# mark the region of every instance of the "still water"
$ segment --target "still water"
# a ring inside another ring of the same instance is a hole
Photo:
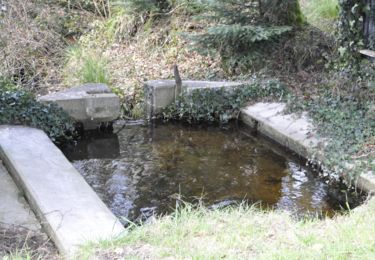
[[[133,220],[144,219],[153,214],[165,214],[174,210],[177,202],[181,200],[194,203],[200,201],[210,207],[218,207],[243,201],[251,203],[259,203],[262,207],[282,209],[297,215],[332,215],[337,205],[329,198],[329,187],[317,178],[317,173],[305,166],[303,161],[263,138],[252,135],[247,128],[232,125],[224,128],[205,126],[185,126],[178,124],[130,125],[121,128],[117,126],[112,134],[86,133],[85,137],[74,147],[65,147],[64,152],[76,168],[99,195],[116,216]]]

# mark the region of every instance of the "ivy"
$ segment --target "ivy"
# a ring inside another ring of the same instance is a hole
[[[241,108],[250,100],[255,102],[257,99],[264,98],[280,99],[285,95],[286,91],[285,87],[277,81],[270,81],[263,82],[255,82],[241,86],[235,87],[229,87],[197,89],[185,91],[178,99],[178,100],[164,110],[160,116],[163,120],[182,120],[190,123],[211,122],[215,122],[226,123],[233,119],[237,119]]]
[[[358,50],[365,48],[363,26],[364,28],[364,22],[366,11],[366,6],[363,1],[353,0],[339,0],[340,12],[340,19],[338,25],[340,37],[339,38],[339,52],[341,59],[347,67],[351,67],[357,65],[361,57]]]
[[[296,97],[288,97],[288,107],[287,112],[298,112],[307,111],[312,119],[318,135],[328,141],[323,151],[326,160],[324,166],[331,171],[339,174],[340,176],[347,175],[353,178],[366,171],[374,170],[375,164],[372,151],[366,151],[367,147],[371,147],[375,146],[375,123],[373,110],[371,101],[358,101],[350,98],[332,94],[332,92],[326,90],[321,92],[315,98],[308,100],[302,100]],[[349,171],[347,165],[352,165]]]
[[[6,124],[25,125],[35,127],[42,130],[56,143],[60,143],[72,137],[75,132],[73,121],[68,115],[68,114],[54,104],[43,104],[38,102],[31,93],[24,90],[18,89],[6,80],[0,78],[0,124]]]

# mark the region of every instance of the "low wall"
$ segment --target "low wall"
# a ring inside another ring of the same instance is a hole
[[[176,85],[174,80],[155,80],[151,81],[147,81],[144,86],[145,100],[145,110],[146,118],[149,120],[153,118],[158,114],[162,112],[162,110],[171,104],[175,101],[175,89]],[[182,81],[182,92],[188,92],[195,89],[213,88],[228,87],[235,87],[243,85],[243,83],[235,82],[206,81]]]

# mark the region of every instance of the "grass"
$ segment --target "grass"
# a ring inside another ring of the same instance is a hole
[[[92,49],[88,48],[84,48],[80,45],[75,45],[67,49],[66,54],[66,58],[67,62],[65,68],[64,75],[65,73],[65,81],[67,85],[73,85],[85,83],[104,83],[111,86],[111,80],[110,75],[108,71],[108,64],[106,58],[102,55]]]
[[[79,71],[79,76],[81,83],[105,83],[109,85],[110,84],[110,80],[106,69],[106,63],[104,59],[100,57],[89,56],[84,59],[81,69]]]
[[[330,259],[374,259],[375,255],[375,198],[366,204],[354,210],[346,215],[324,220],[293,220],[287,213],[273,212],[263,212],[253,207],[239,206],[241,207],[218,210],[208,210],[204,208],[194,209],[189,205],[172,215],[157,219],[151,224],[145,224],[141,226],[131,226],[125,235],[115,240],[106,241],[86,245],[81,252],[80,259],[91,259],[94,255],[100,259],[118,258],[123,259],[136,258],[159,259],[163,258],[182,259]]]
[[[307,20],[307,22],[313,25],[326,32],[332,33],[335,28],[334,24],[339,15],[339,11],[338,0],[301,0],[301,9]]]

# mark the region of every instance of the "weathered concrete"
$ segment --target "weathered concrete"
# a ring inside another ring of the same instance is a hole
[[[49,103],[53,102],[63,109],[72,117],[76,120],[83,123],[85,129],[95,129],[101,122],[109,122],[117,119],[120,113],[120,101],[118,96],[112,93],[110,89],[105,84],[84,84],[84,85],[66,90],[43,96],[38,99],[40,102]]]
[[[36,218],[22,194],[5,168],[0,160],[0,224],[10,225],[21,226],[28,229],[36,231],[41,229],[39,222]]]
[[[323,145],[323,142],[318,140],[311,124],[305,114],[301,115],[300,117],[295,115],[285,115],[282,113],[285,107],[285,104],[279,103],[259,103],[247,107],[241,110],[241,119],[247,124],[253,127],[256,126],[258,131],[264,134],[284,146],[306,158],[312,155],[313,151],[317,148],[319,144]]]
[[[261,133],[293,151],[305,158],[310,158],[313,156],[324,164],[325,158],[319,151],[323,151],[325,140],[318,137],[309,119],[305,112],[301,115],[291,114],[286,115],[282,113],[286,105],[282,103],[257,103],[241,110],[241,114],[240,117],[244,123],[254,128]],[[355,180],[355,185],[364,191],[371,192],[375,191],[375,178],[374,174],[369,172],[370,173],[364,173]]]
[[[371,50],[360,50],[359,53],[360,53],[367,58],[372,62],[375,62],[375,51]]]
[[[159,113],[165,108],[169,105],[173,103],[175,99],[175,80],[154,80],[152,81],[147,81],[144,86],[145,98],[145,105],[146,115],[148,119],[150,119]],[[207,81],[182,81],[182,92],[188,92],[195,89],[212,88],[228,87],[229,88],[243,85],[243,83],[235,82],[229,82]]]
[[[118,235],[123,232],[124,228],[77,171],[59,150],[41,130],[19,126],[0,126],[0,155],[13,178],[19,187],[21,187],[32,208],[37,214],[47,233],[52,239],[62,254],[71,257],[79,246],[89,240],[105,239]]]

